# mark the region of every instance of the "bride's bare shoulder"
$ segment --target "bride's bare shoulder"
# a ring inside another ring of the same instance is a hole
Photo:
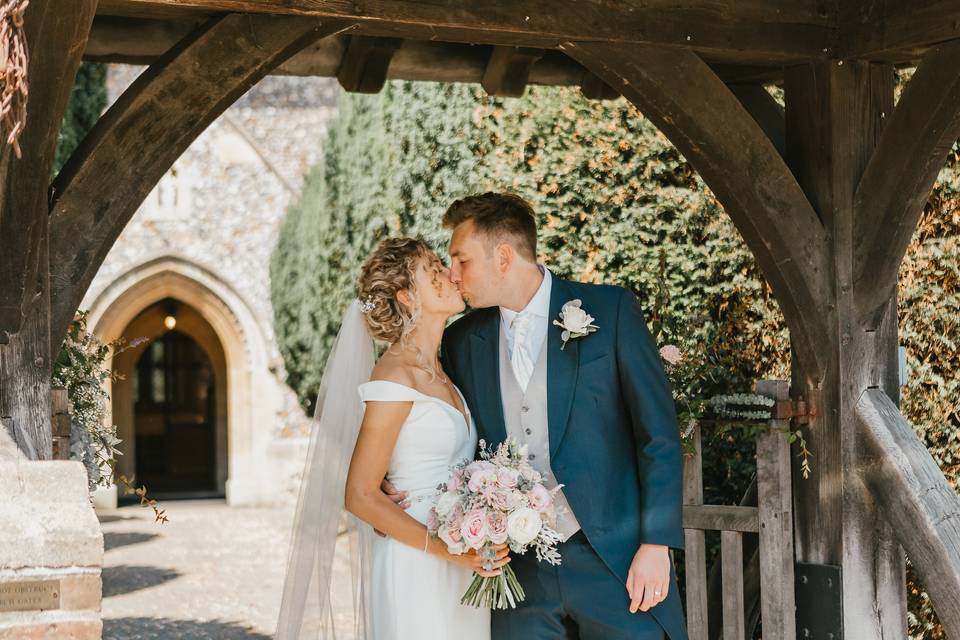
[[[407,386],[414,387],[415,381],[410,367],[399,358],[388,351],[380,359],[376,364],[371,374],[371,381],[385,381],[397,383]]]

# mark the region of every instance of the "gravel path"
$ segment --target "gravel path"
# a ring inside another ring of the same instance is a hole
[[[287,556],[292,508],[230,508],[222,501],[192,501],[168,501],[163,504],[170,521],[163,525],[154,523],[152,511],[135,505],[98,513],[104,534],[105,554],[103,573],[104,639],[144,640],[181,638],[195,640],[269,640],[274,632]]]

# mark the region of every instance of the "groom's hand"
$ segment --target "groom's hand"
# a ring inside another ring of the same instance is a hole
[[[407,499],[409,493],[398,491],[388,480],[384,479],[381,484],[381,491],[392,501],[402,508],[405,509],[409,508],[410,503]],[[382,537],[386,537],[385,534],[374,528],[375,533]]]
[[[665,545],[649,544],[642,544],[633,559],[628,574],[626,586],[631,600],[629,608],[630,613],[635,613],[639,610],[645,612],[666,598],[669,584],[670,568],[669,548]]]

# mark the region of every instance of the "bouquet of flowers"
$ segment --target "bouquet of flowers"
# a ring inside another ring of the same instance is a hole
[[[507,544],[512,552],[522,554],[533,546],[539,560],[559,565],[561,560],[557,547],[562,538],[555,529],[558,512],[553,498],[563,485],[548,490],[543,483],[544,477],[530,464],[526,446],[520,446],[512,439],[503,443],[492,453],[484,441],[480,442],[480,461],[465,460],[453,467],[450,480],[439,487],[435,503],[429,514],[427,526],[430,534],[444,542],[451,554],[462,554],[473,548],[490,563],[496,556],[495,545]],[[493,577],[476,576],[461,600],[461,604],[496,609],[512,608],[526,596],[511,566],[503,565],[500,575]]]

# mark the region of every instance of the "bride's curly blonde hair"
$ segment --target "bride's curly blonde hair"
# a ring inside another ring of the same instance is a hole
[[[431,248],[425,241],[415,238],[389,238],[381,241],[361,267],[357,283],[357,297],[365,306],[365,318],[372,336],[391,345],[402,341],[412,330],[419,314],[419,304],[414,282],[416,269],[422,260],[429,260],[436,257]],[[412,300],[412,308],[408,308],[397,299],[397,293],[406,288]]]

